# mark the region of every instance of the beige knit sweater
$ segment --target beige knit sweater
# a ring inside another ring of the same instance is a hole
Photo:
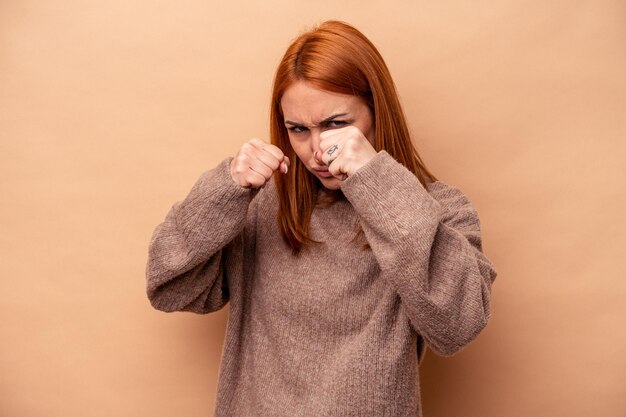
[[[423,187],[416,177],[384,150],[340,185],[346,198],[312,213],[310,236],[324,243],[304,250],[295,257],[281,237],[276,219],[278,201],[273,180],[260,189],[246,189],[233,182],[229,171],[230,157],[202,175],[184,200],[175,204],[151,237],[147,267],[147,294],[152,305],[158,310],[206,313],[218,310],[230,301],[229,316],[220,369],[215,416],[243,417],[344,417],[421,416],[418,364],[424,342],[439,355],[451,355],[473,340],[489,321],[490,287],[497,274],[494,266],[482,252],[479,218],[476,211],[461,190],[438,181]],[[364,241],[352,241],[360,226],[371,249],[362,249]]]

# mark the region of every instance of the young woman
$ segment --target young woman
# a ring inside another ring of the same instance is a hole
[[[151,238],[147,268],[147,294],[154,308],[165,311],[214,312],[230,302],[228,324],[220,369],[215,416],[421,416],[417,366],[426,345],[439,355],[452,355],[474,339],[489,321],[490,291],[497,270],[482,252],[480,225],[477,212],[460,189],[440,182],[427,170],[413,146],[389,71],[374,45],[354,27],[338,21],[328,21],[299,36],[287,49],[276,74],[271,105],[270,129],[271,143],[255,138],[242,145],[238,153],[202,175],[184,200],[174,204]]]

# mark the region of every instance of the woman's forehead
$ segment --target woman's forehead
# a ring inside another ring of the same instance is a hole
[[[340,94],[318,89],[305,82],[300,81],[295,83],[286,90],[281,99],[281,107],[285,119],[299,123],[318,124],[331,116],[340,114],[347,115],[354,113],[360,101],[357,96]]]

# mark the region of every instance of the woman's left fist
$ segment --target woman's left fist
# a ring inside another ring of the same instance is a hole
[[[324,131],[320,135],[320,146],[322,153],[321,159],[328,167],[329,172],[338,179],[343,180],[352,175],[360,168],[376,156],[378,154],[369,141],[357,127],[353,126],[349,126],[343,128]]]

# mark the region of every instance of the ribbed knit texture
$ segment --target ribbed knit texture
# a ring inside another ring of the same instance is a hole
[[[418,363],[424,344],[440,355],[452,355],[473,340],[489,321],[490,287],[497,274],[494,266],[482,252],[478,213],[458,188],[436,181],[424,188],[415,176],[384,150],[341,184],[345,199],[313,211],[310,230],[312,238],[324,243],[306,248],[295,257],[281,237],[276,218],[278,202],[273,179],[260,189],[247,189],[235,184],[229,173],[230,157],[223,160],[217,167],[204,173],[184,200],[175,204],[151,237],[147,270],[147,294],[152,305],[158,310],[208,313],[220,309],[229,301],[229,317],[220,368],[215,417],[384,417],[421,416]],[[364,240],[353,240],[360,227],[364,230]],[[361,249],[366,242],[372,249]]]

